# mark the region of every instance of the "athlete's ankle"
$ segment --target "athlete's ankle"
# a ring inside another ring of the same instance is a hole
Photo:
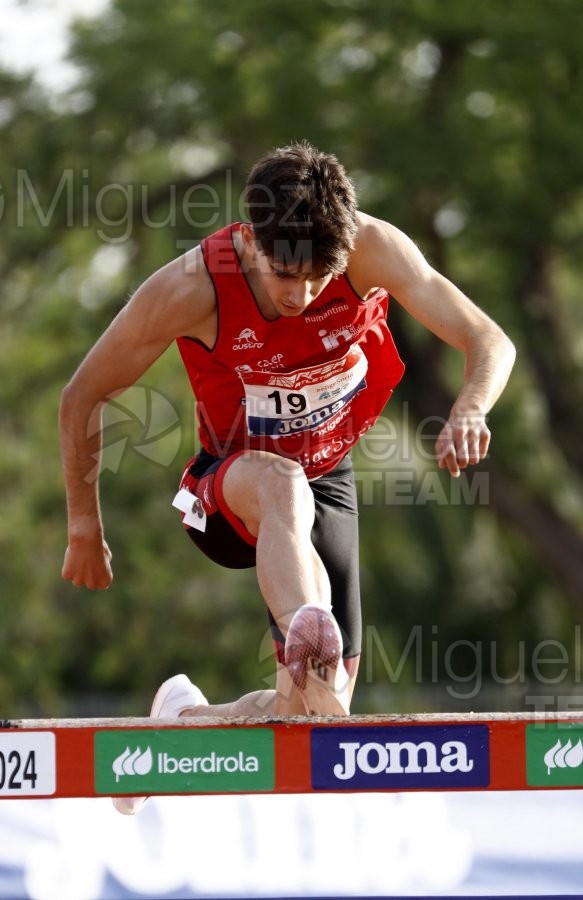
[[[209,709],[208,705],[198,705],[193,707],[189,707],[183,710],[179,714],[179,718],[185,717],[186,718],[201,716],[209,716]]]

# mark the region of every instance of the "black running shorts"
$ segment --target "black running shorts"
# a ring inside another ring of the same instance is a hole
[[[333,471],[309,483],[315,502],[315,520],[311,537],[315,548],[323,562],[331,583],[333,612],[343,636],[345,659],[360,656],[362,633],[359,576],[358,510],[351,459],[347,455]],[[205,532],[185,526],[190,537],[199,549],[212,560],[227,568],[246,568],[255,566],[255,537],[247,531],[242,521],[235,516],[225,502],[221,486],[226,472],[239,453],[220,460],[203,450],[187,465],[180,484],[199,498],[207,515]],[[282,652],[284,639],[273,617],[269,614],[272,634],[280,657]]]

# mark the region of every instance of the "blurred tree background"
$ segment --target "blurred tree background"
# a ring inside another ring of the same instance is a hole
[[[583,6],[579,0],[461,3],[457,0],[199,0],[115,0],[100,18],[75,23],[70,53],[80,73],[75,87],[56,95],[30,77],[0,71],[0,273],[0,716],[144,713],[160,680],[184,669],[215,702],[270,683],[273,666],[264,612],[253,573],[216,568],[191,547],[170,504],[183,466],[196,445],[193,399],[174,347],[137,385],[111,405],[106,422],[102,502],[116,579],[107,594],[75,589],[59,577],[67,532],[56,425],[60,391],[90,346],[143,278],[223,224],[243,217],[242,188],[248,168],[266,149],[301,138],[339,156],[357,184],[361,207],[411,234],[433,264],[461,287],[506,329],[518,346],[518,361],[508,389],[491,414],[492,446],[488,462],[453,484],[430,457],[437,417],[445,417],[463,374],[460,356],[420,329],[392,302],[389,320],[408,370],[380,425],[353,455],[361,497],[361,545],[365,646],[355,712],[581,706],[580,619],[583,600],[583,381],[582,243],[583,225]]]

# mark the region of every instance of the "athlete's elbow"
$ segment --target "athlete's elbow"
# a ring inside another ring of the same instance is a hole
[[[494,348],[497,361],[500,365],[505,367],[509,374],[513,367],[517,353],[515,344],[503,330],[498,326],[496,326],[496,336],[494,344]]]
[[[102,401],[86,391],[83,385],[74,375],[71,380],[66,384],[61,393],[59,408],[59,423],[61,431],[65,431],[73,427],[81,420],[85,421],[101,409]]]
[[[59,408],[59,417],[61,421],[66,420],[72,417],[76,408],[79,404],[80,398],[80,390],[74,376],[64,387],[61,392]]]

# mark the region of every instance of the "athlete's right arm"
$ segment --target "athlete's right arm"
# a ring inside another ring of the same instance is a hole
[[[62,393],[59,415],[61,450],[67,496],[68,542],[62,573],[63,577],[77,586],[106,589],[112,581],[111,553],[105,541],[99,499],[98,479],[101,447],[101,416],[104,403],[134,384],[178,336],[187,335],[208,340],[215,319],[214,294],[198,248],[164,267],[153,275],[140,287],[89,352]]]

